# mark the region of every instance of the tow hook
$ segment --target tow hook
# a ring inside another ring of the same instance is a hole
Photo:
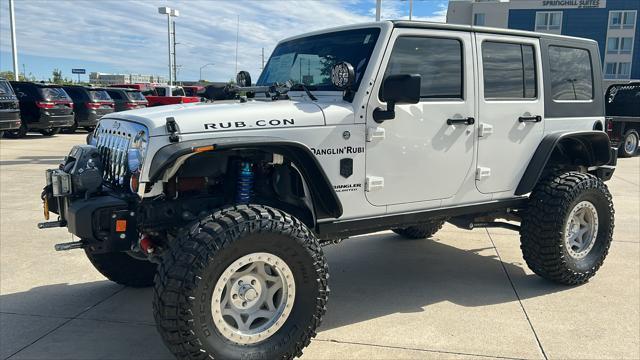
[[[83,244],[81,241],[71,242],[56,244],[54,248],[55,248],[56,251],[66,251],[74,249],[79,249],[84,247],[84,242]]]

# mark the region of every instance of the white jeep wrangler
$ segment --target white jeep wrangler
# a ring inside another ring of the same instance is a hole
[[[612,176],[617,155],[603,129],[604,105],[598,47],[595,41],[519,31],[418,22],[396,21],[350,26],[293,37],[279,43],[254,87],[246,71],[239,74],[241,98],[233,103],[176,105],[114,113],[103,117],[87,144],[75,146],[58,169],[48,170],[43,197],[47,219],[50,210],[59,215],[58,220],[39,224],[41,228],[66,226],[80,241],[56,245],[58,250],[82,248],[96,268],[109,279],[128,286],[155,286],[153,305],[157,326],[167,346],[179,358],[290,358],[301,355],[322,320],[328,298],[328,269],[321,246],[355,235],[390,229],[404,237],[429,238],[447,221],[461,228],[502,227],[520,231],[524,259],[535,274],[563,284],[580,284],[591,278],[602,264],[610,245],[614,223],[612,198],[604,182]]]

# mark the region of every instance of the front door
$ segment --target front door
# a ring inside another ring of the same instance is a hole
[[[373,119],[372,113],[376,107],[386,108],[386,103],[381,100],[380,88],[382,81],[377,81],[368,104],[366,156],[367,189],[366,196],[371,204],[380,206],[450,198],[459,190],[473,163],[475,133],[473,56],[470,33],[444,30],[410,29],[396,29],[393,33],[377,77],[379,79],[396,74],[421,74],[421,101],[417,104],[395,106],[395,118],[378,125]]]
[[[530,160],[542,138],[544,129],[544,104],[543,100],[540,52],[538,39],[486,34],[476,34],[477,57],[479,73],[478,154],[478,163],[476,171],[476,186],[481,193],[511,192],[515,190]]]

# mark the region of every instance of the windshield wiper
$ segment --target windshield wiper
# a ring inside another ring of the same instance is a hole
[[[307,86],[301,83],[296,83],[292,85],[291,85],[289,90],[291,91],[295,91],[304,90],[307,95],[312,101],[316,101],[317,99],[311,92]]]

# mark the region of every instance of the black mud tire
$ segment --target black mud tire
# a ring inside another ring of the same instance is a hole
[[[637,145],[640,136],[637,131],[633,129],[628,129],[625,133],[621,141],[619,146],[618,153],[620,157],[625,158],[633,157],[638,151],[638,145],[632,151],[628,151],[625,146],[628,140],[635,141]],[[628,139],[632,138],[636,140]]]
[[[238,359],[242,358],[287,359],[302,355],[302,349],[308,346],[325,312],[328,295],[328,267],[321,248],[313,233],[299,220],[288,214],[273,208],[257,205],[242,205],[219,210],[192,226],[188,234],[176,240],[164,255],[156,279],[153,307],[157,328],[170,351],[179,359]],[[290,266],[296,283],[296,292],[293,310],[285,322],[274,334],[261,342],[249,345],[240,345],[226,339],[214,325],[211,313],[211,302],[214,285],[227,267],[242,256],[255,252],[266,252],[276,254]]]
[[[85,249],[85,253],[92,264],[98,271],[108,279],[116,283],[127,286],[139,288],[152,286],[154,283],[154,279],[157,269],[157,264],[151,262],[146,260],[135,258],[124,252],[94,253],[89,249]]]
[[[60,132],[60,128],[52,128],[50,129],[43,129],[39,131],[42,135],[48,137],[53,136],[59,133]]]
[[[5,136],[6,138],[17,139],[23,138],[27,135],[28,131],[28,129],[25,123],[21,121],[21,125],[18,129],[14,130],[9,130],[5,132]]]
[[[538,275],[546,279],[565,285],[575,285],[584,283],[592,277],[602,265],[607,255],[612,239],[614,224],[614,210],[611,195],[603,181],[593,175],[576,172],[566,172],[548,176],[537,185],[531,194],[528,206],[523,214],[520,234],[523,256],[529,268]],[[599,223],[594,246],[584,258],[576,259],[569,254],[564,241],[565,225],[573,208],[582,201],[588,201],[595,207]]]
[[[428,238],[434,235],[438,231],[440,230],[445,222],[445,219],[440,219],[436,220],[433,220],[423,224],[404,228],[400,228],[392,229],[392,231],[401,236],[410,239],[421,239]]]

